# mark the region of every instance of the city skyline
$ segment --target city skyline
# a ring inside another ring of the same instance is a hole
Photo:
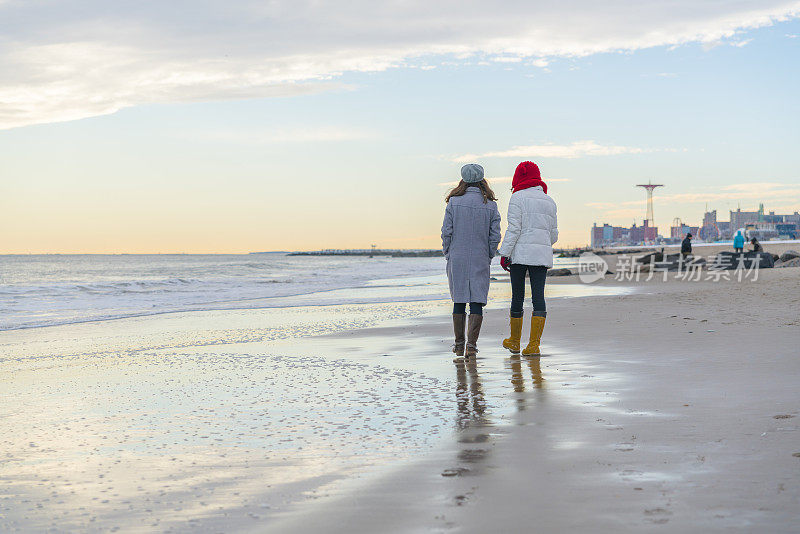
[[[765,207],[764,203],[760,203],[757,210],[743,210],[738,205],[736,210],[730,210],[728,220],[724,221],[719,217],[717,209],[709,209],[707,205],[699,224],[694,220],[687,221],[675,216],[667,234],[663,228],[648,226],[648,219],[644,217],[642,225],[638,226],[635,220],[630,228],[610,224],[606,221],[595,221],[590,230],[589,243],[591,247],[599,247],[617,244],[640,244],[667,243],[681,241],[689,232],[700,241],[713,242],[730,240],[737,231],[743,230],[760,239],[797,239],[800,235],[800,213],[797,209],[791,213],[778,213]],[[652,207],[648,200],[647,213],[651,213]]]
[[[756,212],[767,203],[753,196],[758,193],[747,191],[747,202],[742,202],[740,194],[733,194],[728,199],[720,198],[724,193],[709,193],[708,198],[718,198],[716,203],[702,200],[702,193],[689,193],[667,196],[666,206],[673,206],[672,202],[678,201],[683,198],[703,209],[703,213],[714,211],[724,212],[729,211]],[[765,183],[739,184],[734,184],[728,189],[733,190],[746,190],[751,187],[764,187],[767,191],[766,198],[777,198],[783,193],[791,195],[795,194],[795,188],[785,184]],[[626,221],[618,219],[602,221],[625,224],[629,222],[633,224],[643,225],[647,217],[646,200],[638,201],[643,206],[639,209],[632,207],[630,213],[634,216]],[[793,213],[800,210],[800,204],[778,202],[779,208],[769,210],[773,212],[781,211]],[[686,224],[687,218],[660,213],[661,226],[667,226],[665,222],[680,219]],[[653,199],[654,207],[658,209],[659,195],[654,192]],[[702,219],[702,215],[698,218],[689,214],[689,221],[694,223]],[[638,203],[634,200],[626,202],[626,206],[633,206]],[[724,210],[719,206],[725,205]],[[640,212],[637,216],[636,211]]]

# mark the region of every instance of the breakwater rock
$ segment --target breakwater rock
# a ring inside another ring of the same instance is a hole
[[[788,262],[795,259],[800,259],[800,252],[792,250],[788,250],[780,255],[779,260],[782,262]]]
[[[286,255],[291,256],[352,256],[369,257],[378,256],[401,257],[436,257],[443,256],[442,249],[423,249],[419,250],[399,249],[394,250],[382,249],[368,250],[370,249],[329,249],[331,250],[291,252]]]
[[[779,261],[775,263],[775,268],[796,267],[800,267],[800,257],[796,258],[790,259],[786,261]]]

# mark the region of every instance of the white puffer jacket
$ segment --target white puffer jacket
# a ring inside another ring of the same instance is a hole
[[[512,263],[517,264],[552,267],[553,263],[552,245],[558,240],[557,217],[557,209],[554,200],[544,192],[541,186],[536,186],[512,193],[507,214],[508,226],[501,246],[499,250],[499,255],[511,258]]]

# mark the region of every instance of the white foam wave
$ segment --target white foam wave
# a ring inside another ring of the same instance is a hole
[[[280,254],[252,255],[168,255],[0,256],[0,330],[26,328],[174,312],[219,309],[234,309],[302,305],[391,301],[397,298],[409,298],[394,291],[366,289],[366,293],[355,291],[333,294],[336,290],[365,288],[372,280],[425,276],[443,276],[445,261],[441,258],[388,258],[290,257]]]

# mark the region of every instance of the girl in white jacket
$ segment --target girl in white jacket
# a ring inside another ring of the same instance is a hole
[[[532,292],[533,311],[531,321],[529,343],[521,352],[525,355],[539,355],[539,346],[546,318],[546,307],[544,297],[544,289],[547,271],[553,264],[552,246],[558,239],[556,203],[547,194],[547,186],[541,179],[539,167],[534,162],[526,161],[518,164],[512,182],[512,193],[508,210],[508,227],[499,251],[504,268],[509,268],[512,286],[512,299],[510,313],[510,337],[503,341],[503,346],[513,353],[519,353],[523,319],[523,303],[525,295],[525,275],[529,275]]]

